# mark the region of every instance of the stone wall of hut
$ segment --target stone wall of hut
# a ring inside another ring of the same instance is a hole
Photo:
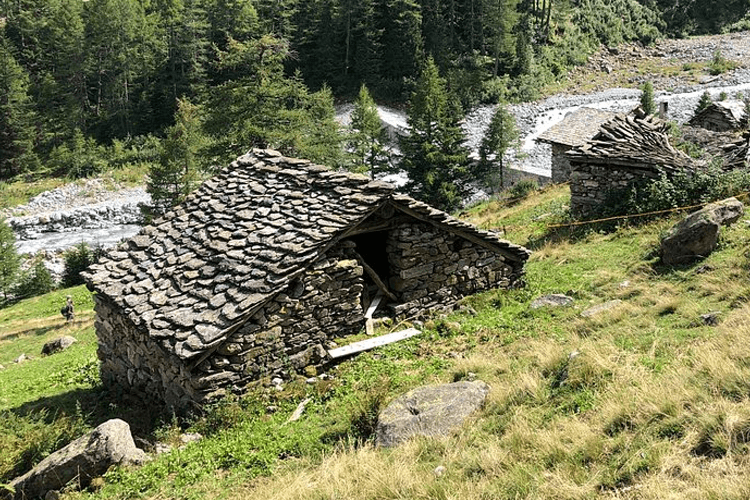
[[[605,166],[589,164],[574,164],[570,176],[570,189],[571,195],[570,210],[573,217],[579,219],[588,217],[597,213],[606,201],[612,192],[625,189],[633,182],[650,178],[655,179],[659,174],[653,171],[622,166],[609,165]]]
[[[98,339],[98,348],[97,352],[100,362],[100,371],[102,382],[105,386],[121,387],[128,393],[142,400],[179,408],[187,406],[188,402],[196,399],[197,395],[192,383],[192,375],[176,356],[168,353],[128,318],[122,315],[118,307],[110,300],[101,294],[95,294],[96,328]]]
[[[394,306],[394,312],[399,316],[408,317],[422,314],[427,310],[451,310],[458,299],[470,294],[496,287],[507,288],[519,282],[521,270],[515,271],[503,256],[480,245],[426,223],[403,223],[389,232],[386,248],[391,269],[390,286],[401,300],[401,304]]]
[[[318,367],[326,361],[326,351],[332,338],[360,333],[365,323],[362,299],[365,283],[364,270],[358,261],[354,242],[342,241],[329,250],[283,291],[267,302],[235,331],[228,339],[195,367],[163,349],[120,313],[116,306],[100,294],[95,295],[97,303],[97,329],[102,378],[105,383],[121,386],[136,396],[180,408],[188,406],[191,401],[202,403],[229,391],[241,392],[248,383],[265,376],[290,375],[310,366]],[[490,288],[514,286],[521,277],[522,269],[516,270],[498,253],[427,223],[404,222],[388,232],[386,246],[391,276],[385,278],[402,303],[394,305],[394,313],[401,317],[419,315],[428,310],[450,310],[461,297]]]
[[[286,289],[268,302],[236,331],[216,352],[197,367],[197,388],[208,397],[219,387],[229,386],[239,391],[250,381],[266,376],[285,375],[301,371],[306,367],[320,365],[324,360],[330,339],[360,332],[364,325],[364,316],[361,300],[363,286],[363,269],[354,256],[352,242],[342,242],[322,256],[301,276],[293,281]]]
[[[555,143],[551,146],[552,151],[551,156],[551,182],[557,184],[566,182],[570,179],[571,165],[565,154],[571,147]]]

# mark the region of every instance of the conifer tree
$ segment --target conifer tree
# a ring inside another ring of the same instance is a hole
[[[0,178],[8,178],[24,172],[36,172],[40,166],[39,160],[34,150],[35,142],[35,133],[33,121],[36,117],[28,91],[28,77],[24,70],[15,60],[6,44],[5,38],[0,36]]]
[[[504,188],[504,170],[503,157],[509,147],[517,143],[519,138],[519,132],[516,126],[515,119],[502,102],[497,107],[480,145],[480,159],[481,173],[485,183],[493,192],[496,187]]]
[[[15,236],[10,226],[6,223],[4,219],[0,219],[0,290],[7,301],[8,295],[15,284],[20,268],[20,259],[15,246]]]
[[[410,178],[406,188],[417,198],[438,208],[446,210],[453,210],[459,207],[469,188],[468,184],[475,173],[471,169],[463,132],[460,126],[461,113],[459,104],[449,96],[444,79],[440,77],[433,58],[428,58],[411,97],[408,121],[411,134],[400,141],[403,155],[402,166]]]
[[[197,153],[203,142],[201,130],[201,122],[198,107],[185,100],[179,102],[174,126],[168,129],[167,136],[162,143],[159,162],[151,165],[147,190],[151,195],[154,214],[163,214],[170,208],[178,204],[196,187],[198,180],[198,168]]]
[[[207,108],[206,130],[216,140],[213,151],[216,162],[223,163],[253,147],[277,149],[290,156],[301,157],[332,166],[339,164],[342,151],[330,90],[325,88],[319,92],[311,94],[298,73],[288,78],[284,72],[284,63],[288,56],[288,44],[282,40],[266,35],[246,43],[230,41],[227,52],[222,55],[222,67],[243,76],[214,87]]]
[[[701,96],[695,111],[696,114],[702,111],[708,107],[713,101],[710,93],[706,90]]]
[[[367,87],[363,84],[360,89],[352,114],[351,131],[349,145],[353,158],[353,171],[367,172],[373,177],[388,170],[389,157],[386,146],[388,140],[386,131],[382,125],[375,102],[370,95]]]
[[[656,111],[656,107],[654,99],[654,92],[653,85],[648,81],[643,84],[642,88],[642,92],[640,100],[640,105],[643,110],[647,116],[653,115]]]

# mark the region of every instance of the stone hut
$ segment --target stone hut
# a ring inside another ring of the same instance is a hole
[[[268,150],[254,150],[236,161],[189,196],[186,201],[107,254],[84,275],[91,290],[95,291],[96,325],[103,383],[117,385],[137,396],[179,408],[203,403],[229,391],[241,392],[248,383],[267,375],[284,374],[327,363],[332,339],[360,332],[365,324],[365,311],[379,295],[394,316],[409,317],[434,309],[451,309],[462,296],[495,287],[507,288],[520,284],[529,251],[395,191],[391,185],[353,174],[338,172]]]
[[[613,112],[586,107],[582,107],[574,111],[569,112],[561,122],[548,129],[535,140],[539,142],[550,144],[552,149],[551,164],[551,179],[553,183],[563,183],[569,180],[571,165],[565,153],[572,148],[581,146],[598,132],[601,125],[617,115]]]
[[[630,115],[616,117],[601,126],[600,132],[584,145],[573,149],[567,153],[572,169],[570,179],[571,201],[571,214],[577,218],[582,218],[596,212],[597,208],[604,204],[611,193],[625,188],[634,181],[658,178],[663,172],[669,174],[685,169],[694,170],[701,165],[684,153],[674,148],[669,141],[667,123],[654,116],[641,118]]]
[[[721,101],[713,102],[690,119],[688,123],[690,126],[697,127],[716,132],[726,132],[740,129],[746,119],[745,112],[745,103],[739,100],[733,100],[729,101]]]
[[[724,170],[731,170],[739,168],[747,168],[750,163],[750,133],[746,132],[741,134],[737,131],[715,132],[698,127],[682,126],[682,140],[695,144],[703,150],[702,159],[709,161],[716,157],[724,159],[722,165]]]

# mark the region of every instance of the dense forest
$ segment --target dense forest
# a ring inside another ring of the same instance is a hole
[[[271,146],[288,153],[346,168],[355,162],[333,120],[333,99],[350,99],[363,89],[377,101],[406,105],[416,96],[426,70],[445,102],[439,115],[449,130],[463,111],[477,104],[534,99],[540,86],[564,74],[571,66],[580,64],[601,44],[614,45],[630,39],[647,43],[661,36],[680,36],[745,26],[749,0],[672,2],[659,0],[0,0],[0,178],[54,176],[82,177],[107,168],[133,164],[181,162],[205,166],[220,165],[248,148]]]

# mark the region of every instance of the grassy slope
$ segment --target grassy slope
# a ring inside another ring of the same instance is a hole
[[[175,442],[179,429],[188,425],[207,436],[203,441],[163,455],[138,471],[112,471],[96,497],[107,498],[444,498],[745,498],[750,496],[748,446],[750,439],[750,342],[748,262],[744,244],[750,232],[744,221],[723,230],[720,248],[705,261],[677,269],[659,268],[653,253],[659,234],[675,221],[668,219],[637,228],[625,227],[609,233],[552,234],[548,226],[564,219],[568,195],[565,186],[550,189],[509,208],[494,203],[473,208],[466,216],[484,227],[504,228],[508,238],[535,250],[527,266],[527,287],[513,292],[491,291],[466,300],[474,310],[428,321],[423,336],[360,356],[332,371],[336,379],[309,384],[296,380],[279,393],[260,383],[247,399],[226,401],[191,423],[156,417],[144,424],[142,412],[124,413],[143,437]],[[81,326],[59,326],[58,311],[64,292],[0,311],[0,378],[0,458],[0,481],[96,423],[135,406],[106,393],[91,380],[88,362],[94,351],[90,312],[81,312]],[[368,443],[377,409],[400,392],[421,384],[465,379],[473,374],[492,385],[489,403],[474,421],[444,440],[418,440],[394,450],[376,450]],[[71,351],[17,365],[5,363],[21,352],[36,353],[45,339],[76,327],[82,341]],[[528,304],[535,296],[560,291],[577,298],[573,308],[531,311]],[[590,318],[580,316],[585,308],[617,298],[623,303],[611,312]],[[301,421],[284,423],[300,400],[311,398]],[[700,314],[721,310],[719,327],[703,326]],[[432,473],[439,464],[447,468],[440,478]]]

